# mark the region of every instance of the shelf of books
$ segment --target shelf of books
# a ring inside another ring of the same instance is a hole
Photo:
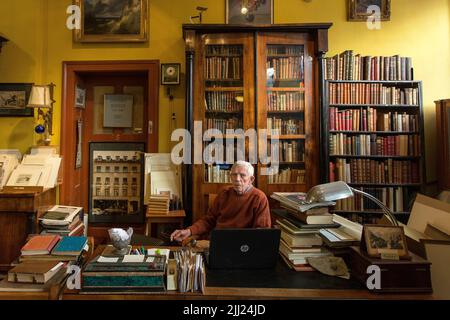
[[[274,192],[293,191],[307,191],[308,185],[312,181],[308,178],[314,175],[307,172],[311,167],[312,161],[306,155],[306,150],[314,142],[308,141],[314,128],[310,125],[314,118],[314,113],[312,109],[311,84],[311,73],[312,63],[308,53],[310,49],[306,43],[297,38],[282,38],[274,36],[262,37],[258,50],[262,62],[260,66],[258,87],[260,91],[258,98],[258,128],[267,128],[267,147],[270,162],[260,165],[258,179],[258,187],[265,191],[268,196]],[[278,154],[278,162],[272,161]]]
[[[406,222],[416,193],[422,186],[425,174],[424,165],[424,148],[422,98],[422,82],[413,80],[413,71],[411,58],[398,56],[386,57],[354,55],[350,49],[341,54],[325,59],[325,78],[323,118],[323,128],[322,143],[326,144],[323,166],[327,167],[325,181],[345,181],[350,185],[374,195],[389,207],[400,221]],[[369,200],[356,195],[355,197],[339,201],[335,208],[337,213],[349,216],[354,220],[363,223],[373,223],[381,216],[379,208]]]

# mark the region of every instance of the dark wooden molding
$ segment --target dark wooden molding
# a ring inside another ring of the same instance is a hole
[[[332,25],[332,23],[307,23],[303,24],[281,24],[259,25],[242,25],[220,24],[182,24],[183,34],[186,40],[186,32],[194,30],[192,31],[203,33],[218,33],[249,32],[314,32],[320,29],[328,30]]]

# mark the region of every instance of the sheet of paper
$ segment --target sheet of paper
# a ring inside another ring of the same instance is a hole
[[[97,262],[102,263],[117,263],[119,258],[115,257],[106,257],[100,256],[97,261]]]
[[[143,262],[145,257],[144,255],[125,255],[122,261],[124,263],[132,263]]]
[[[146,261],[148,263],[152,263],[155,259],[155,257],[151,256],[153,257],[148,257]]]

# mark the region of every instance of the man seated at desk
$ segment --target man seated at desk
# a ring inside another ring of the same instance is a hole
[[[252,185],[254,178],[254,167],[248,162],[242,161],[238,161],[232,166],[230,176],[231,176],[232,186],[219,193],[206,215],[198,220],[188,228],[181,230],[175,230],[171,235],[171,240],[182,241],[191,236],[203,237],[208,235],[213,228],[271,228],[271,220],[268,200],[266,196],[263,192]]]

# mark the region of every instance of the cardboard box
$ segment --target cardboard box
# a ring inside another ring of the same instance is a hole
[[[450,276],[448,273],[448,267],[450,264],[450,204],[442,201],[418,194],[414,203],[407,226],[404,226],[408,249],[426,259],[431,263],[431,276],[434,295],[440,299],[450,299]]]

